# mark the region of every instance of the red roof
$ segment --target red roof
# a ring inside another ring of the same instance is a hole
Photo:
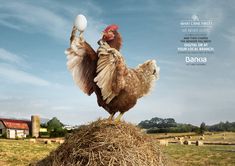
[[[0,119],[0,121],[2,121],[6,128],[14,129],[18,129],[29,130],[28,121],[20,120],[5,119]]]

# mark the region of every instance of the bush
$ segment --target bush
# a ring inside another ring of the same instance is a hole
[[[47,132],[39,132],[39,136],[42,138],[50,137],[50,134]]]
[[[7,136],[6,132],[0,136],[0,138],[7,138]]]
[[[55,130],[50,132],[50,137],[54,138],[55,137],[63,137],[68,133],[66,129],[61,129],[59,130]]]
[[[30,135],[26,135],[26,138],[32,138],[32,136]]]

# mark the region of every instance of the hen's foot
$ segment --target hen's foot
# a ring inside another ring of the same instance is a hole
[[[112,113],[109,117],[108,120],[113,120],[113,118],[115,114],[116,113]]]
[[[116,122],[120,122],[121,118],[122,117],[124,113],[120,113],[115,120]]]

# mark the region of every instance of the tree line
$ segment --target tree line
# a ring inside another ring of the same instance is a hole
[[[194,132],[203,134],[206,131],[216,132],[217,131],[234,131],[235,133],[235,122],[221,122],[217,124],[209,126],[210,125],[206,125],[203,121],[200,126],[200,127],[190,124],[177,123],[173,118],[167,118],[165,119],[157,117],[154,117],[153,119],[141,121],[138,125],[139,127],[147,130],[147,133],[175,133],[190,132]]]

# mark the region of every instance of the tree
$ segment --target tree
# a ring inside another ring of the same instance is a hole
[[[200,126],[200,131],[199,129],[200,134],[205,134],[203,133],[207,130],[206,125],[203,121]]]
[[[47,128],[48,132],[57,131],[62,130],[63,124],[55,117],[52,118],[52,119],[47,122]]]

